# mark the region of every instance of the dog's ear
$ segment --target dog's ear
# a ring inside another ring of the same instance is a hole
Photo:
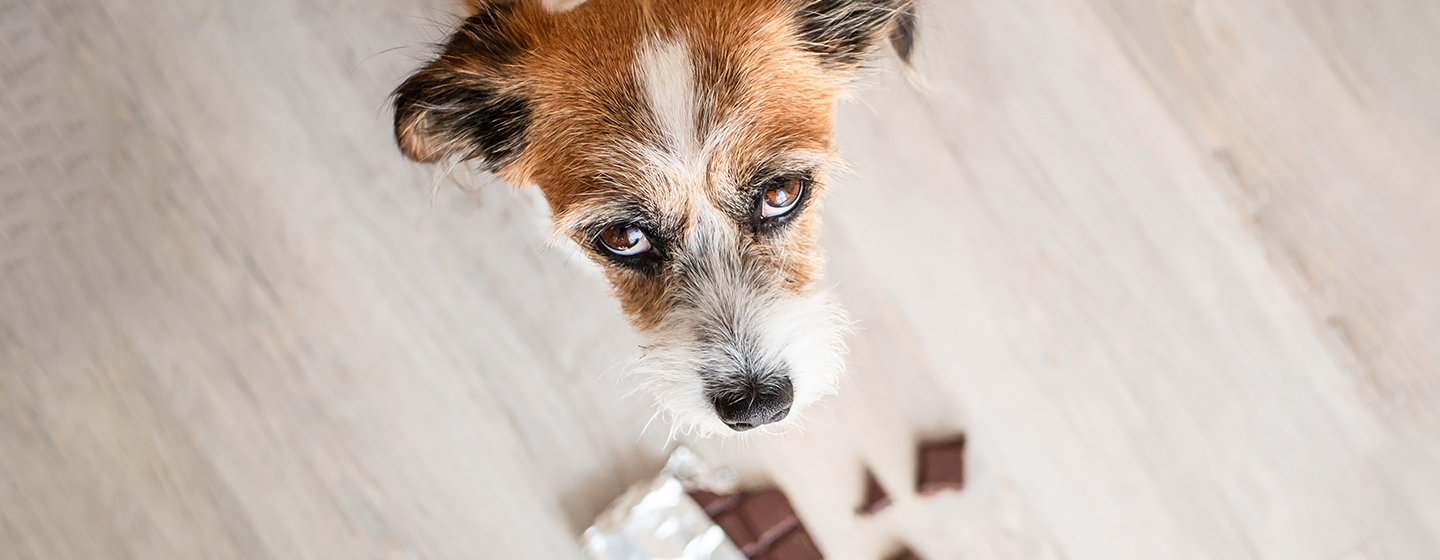
[[[439,56],[406,80],[394,93],[394,131],[397,143],[404,156],[416,161],[432,162],[448,158],[479,161],[484,170],[496,171],[518,158],[526,147],[526,134],[531,118],[531,107],[518,76],[518,59],[526,47],[523,35],[514,24],[513,5],[478,2],[471,5],[472,13],[446,42]]]
[[[799,13],[800,38],[805,48],[821,56],[828,66],[845,68],[857,66],[863,62],[872,48],[887,38],[900,58],[908,65],[915,46],[916,31],[915,0],[803,0]]]

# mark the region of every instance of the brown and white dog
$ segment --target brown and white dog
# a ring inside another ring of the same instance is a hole
[[[526,0],[510,2],[472,1],[471,14],[447,40],[437,58],[413,74],[394,94],[396,139],[404,155],[419,162],[469,161],[516,184],[537,184],[548,201],[558,235],[570,237],[603,267],[629,319],[647,340],[634,368],[680,430],[727,434],[781,422],[834,390],[843,367],[845,317],[829,297],[815,287],[822,260],[816,244],[817,208],[829,174],[839,164],[832,140],[833,104],[877,45],[887,39],[908,62],[915,28],[912,0]]]

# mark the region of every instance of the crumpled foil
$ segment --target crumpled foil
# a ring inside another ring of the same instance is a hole
[[[680,447],[673,453],[661,474],[654,479],[638,484],[614,501],[584,533],[583,544],[588,557],[594,560],[745,560],[745,556],[687,493],[687,487],[726,494],[734,489],[736,478],[732,471],[711,469],[686,448]]]

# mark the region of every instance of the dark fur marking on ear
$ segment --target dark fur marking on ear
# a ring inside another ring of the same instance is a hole
[[[531,104],[513,85],[507,86],[505,74],[511,70],[524,48],[508,28],[509,5],[484,4],[478,13],[466,19],[444,46],[439,57],[412,76],[393,93],[395,138],[405,156],[417,161],[430,162],[457,155],[461,160],[479,159],[486,170],[494,171],[517,159],[526,146],[525,136],[531,120]]]
[[[914,13],[912,0],[809,0],[799,10],[799,35],[804,48],[821,56],[828,65],[843,67],[858,65],[864,61],[868,53],[889,30],[891,39],[902,59],[908,61],[913,44],[914,28]]]
[[[903,63],[910,65],[917,34],[917,23],[915,2],[911,1],[904,4],[895,15],[892,21],[889,34],[889,42]]]

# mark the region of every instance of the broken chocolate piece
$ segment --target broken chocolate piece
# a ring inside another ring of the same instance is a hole
[[[864,499],[858,511],[863,514],[870,515],[875,514],[889,506],[892,502],[890,498],[879,484],[872,471],[867,470],[865,474],[866,485]]]
[[[920,449],[918,491],[921,495],[931,495],[946,490],[962,490],[964,485],[964,469],[965,439],[963,435],[955,439],[925,445]]]
[[[887,560],[921,560],[914,552],[907,548],[904,548],[895,554],[887,558]]]
[[[802,527],[797,527],[774,543],[765,553],[757,557],[758,560],[823,560],[823,557],[806,530]]]

